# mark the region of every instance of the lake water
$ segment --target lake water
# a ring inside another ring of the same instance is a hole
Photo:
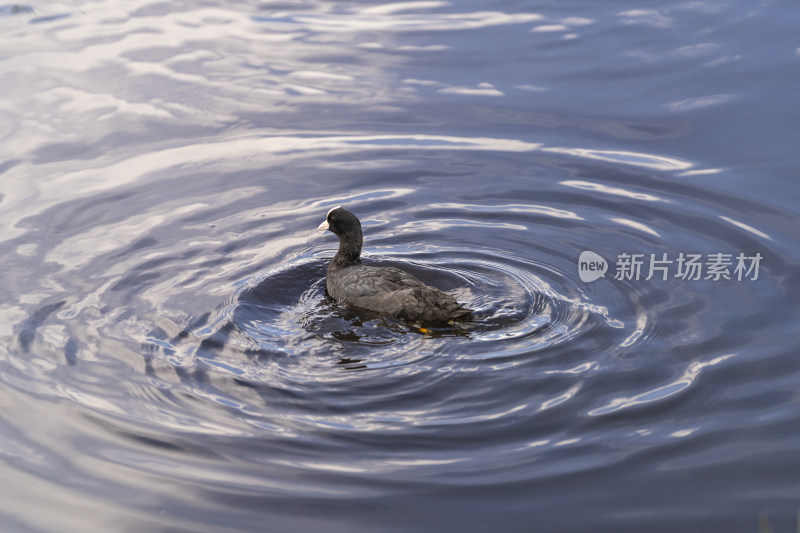
[[[0,305],[0,529],[4,532],[490,532],[795,532],[800,508],[800,372],[798,311],[800,250],[798,89],[800,58],[795,2],[439,1],[392,3],[303,0],[260,2],[74,1],[0,5],[0,254],[3,266]],[[335,235],[314,231],[331,207],[342,204],[362,218],[366,263],[401,266],[477,310],[469,322],[431,331],[342,308],[325,297],[324,270],[337,245]]]

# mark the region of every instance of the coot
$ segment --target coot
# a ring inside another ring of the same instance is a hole
[[[325,221],[316,228],[320,231],[331,230],[339,239],[339,249],[328,265],[326,283],[329,295],[337,301],[345,304],[405,320],[427,324],[439,324],[468,315],[472,311],[458,303],[452,296],[438,289],[424,284],[410,274],[397,268],[365,266],[360,259],[363,242],[360,220],[352,213],[338,206],[328,211]]]

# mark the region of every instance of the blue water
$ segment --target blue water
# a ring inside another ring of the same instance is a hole
[[[0,251],[3,267],[0,289],[0,530],[15,533],[111,531],[206,532],[360,531],[733,532],[795,531],[800,510],[798,308],[800,277],[797,90],[800,72],[797,6],[790,2],[699,2],[631,4],[617,1],[337,3],[108,1],[0,5]],[[400,266],[476,309],[470,322],[432,331],[341,307],[325,296],[324,276],[337,239],[314,229],[334,205],[344,205],[362,218],[366,263]],[[595,253],[605,276],[583,281],[578,259],[585,250]],[[692,255],[702,271],[688,276],[684,262]],[[640,272],[625,269],[630,256],[641,260]]]

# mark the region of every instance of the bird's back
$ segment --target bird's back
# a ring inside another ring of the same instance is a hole
[[[346,304],[406,320],[427,323],[441,323],[468,315],[471,311],[460,304],[450,295],[438,289],[426,285],[410,274],[399,269],[391,267],[375,267],[360,265],[356,265],[339,269],[329,269],[327,277],[328,293],[335,299]]]

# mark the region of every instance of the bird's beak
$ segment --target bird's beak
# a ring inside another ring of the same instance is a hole
[[[337,209],[341,209],[341,206],[336,206],[332,208],[331,208],[326,215],[326,220],[318,226],[317,231],[324,231],[330,229],[327,219],[331,212]]]

